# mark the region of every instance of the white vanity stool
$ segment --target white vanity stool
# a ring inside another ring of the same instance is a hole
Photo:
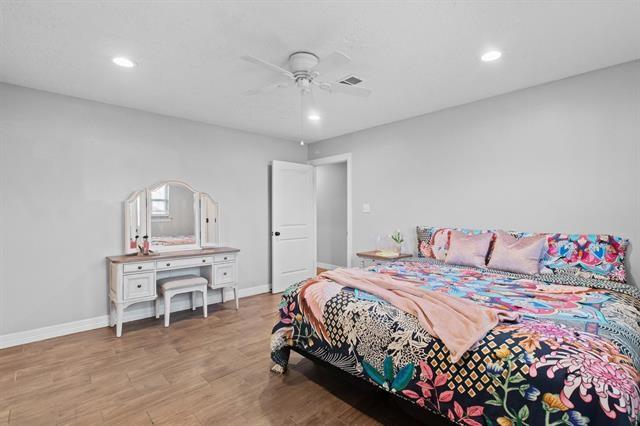
[[[195,275],[186,275],[184,276],[171,277],[158,280],[157,283],[159,292],[163,295],[164,301],[164,326],[169,328],[171,308],[171,298],[176,295],[180,294],[191,293],[192,306],[192,310],[196,311],[196,295],[198,291],[202,294],[203,302],[203,317],[207,318],[207,298],[208,280],[203,277]],[[160,316],[160,298],[155,299],[155,316],[157,320]]]

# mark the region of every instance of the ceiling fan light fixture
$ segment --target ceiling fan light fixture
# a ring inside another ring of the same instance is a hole
[[[299,51],[290,55],[288,59],[288,66],[284,68],[262,59],[249,55],[241,56],[241,59],[263,68],[287,77],[291,81],[286,84],[273,84],[257,90],[249,90],[243,93],[253,95],[269,92],[280,87],[287,87],[293,83],[305,94],[311,92],[313,85],[330,93],[339,93],[353,96],[366,97],[370,95],[372,90],[354,86],[362,81],[362,79],[351,75],[339,82],[334,83],[318,80],[318,77],[334,69],[347,65],[351,60],[346,54],[336,51],[321,58],[311,52]]]
[[[491,62],[497,60],[501,58],[502,54],[500,51],[496,50],[491,50],[486,52],[481,56],[481,60],[484,62]]]

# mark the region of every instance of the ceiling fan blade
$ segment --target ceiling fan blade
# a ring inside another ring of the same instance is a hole
[[[287,83],[276,83],[264,87],[259,89],[254,89],[246,91],[241,94],[246,95],[255,95],[272,92],[273,91],[279,88],[284,88],[289,86],[291,84]]]
[[[317,82],[318,87],[331,93],[340,93],[355,96],[364,97],[368,97],[372,92],[372,90],[365,88],[357,87],[350,85],[339,83]]]
[[[327,73],[335,68],[338,68],[347,64],[352,60],[345,54],[339,51],[336,51],[324,57],[320,58],[319,64],[314,67],[311,71],[321,74]]]
[[[270,70],[286,76],[293,79],[294,77],[292,73],[276,65],[256,57],[249,55],[245,55],[240,58],[249,62],[266,68]]]

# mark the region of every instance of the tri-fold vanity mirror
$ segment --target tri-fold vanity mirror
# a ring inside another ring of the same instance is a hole
[[[140,251],[143,246],[143,239],[146,235],[152,252],[158,252],[196,249],[206,247],[216,247],[220,245],[219,228],[219,204],[206,193],[197,191],[187,184],[179,181],[163,181],[132,193],[125,202],[125,253],[130,254]]]

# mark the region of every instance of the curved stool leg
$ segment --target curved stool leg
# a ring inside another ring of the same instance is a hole
[[[170,305],[172,295],[173,294],[169,292],[165,292],[164,297],[165,312],[164,325],[165,327],[169,327],[170,321],[170,314],[171,310]]]
[[[207,286],[205,285],[202,291],[203,305],[203,316],[206,318],[208,316],[208,312],[207,293]]]
[[[236,310],[240,309],[239,308],[239,304],[238,293],[237,285],[233,288],[235,301],[236,306]]]

